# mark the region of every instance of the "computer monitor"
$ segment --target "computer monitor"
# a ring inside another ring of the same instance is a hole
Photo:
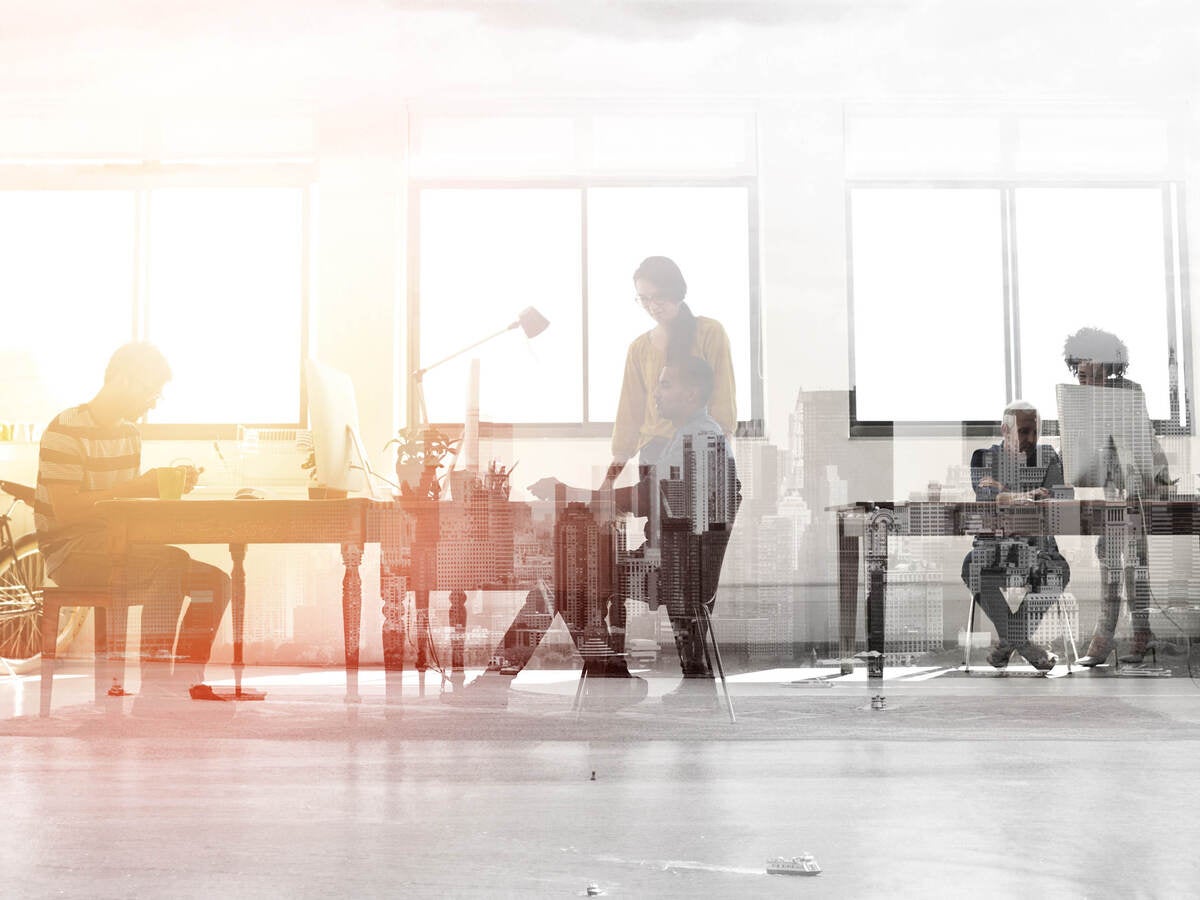
[[[344,373],[309,358],[306,364],[309,422],[313,439],[317,482],[333,489],[353,492],[363,489],[365,460],[356,460],[356,456],[361,454],[356,400],[352,380]]]
[[[1114,487],[1130,496],[1146,496],[1152,488],[1155,473],[1153,459],[1154,437],[1142,390],[1084,385],[1061,384],[1056,387],[1065,478],[1069,484],[1079,487]]]

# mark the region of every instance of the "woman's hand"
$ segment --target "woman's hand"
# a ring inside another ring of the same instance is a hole
[[[555,498],[557,486],[561,483],[559,479],[552,477],[544,477],[526,488],[536,497],[541,500],[551,500]]]
[[[602,489],[610,487],[619,477],[628,463],[628,460],[614,458],[610,464],[606,473]]]

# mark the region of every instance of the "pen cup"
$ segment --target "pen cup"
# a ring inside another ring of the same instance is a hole
[[[158,491],[158,495],[160,499],[178,500],[182,498],[186,476],[186,468],[179,466],[160,467],[156,470]]]

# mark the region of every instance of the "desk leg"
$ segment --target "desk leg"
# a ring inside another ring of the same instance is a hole
[[[417,654],[415,666],[421,676],[421,681],[423,685],[423,674],[428,668],[429,628],[429,589],[417,590],[415,597],[415,611],[417,638]]]
[[[245,608],[245,574],[244,563],[246,552],[246,544],[230,544],[229,549],[232,561],[231,577],[232,589],[231,603],[232,607],[233,642],[233,668],[235,683],[235,697],[240,697],[242,693],[242,680],[244,668],[244,630]]]
[[[416,635],[416,649],[415,668],[418,674],[418,696],[425,697],[425,673],[429,667],[428,661],[430,632],[429,621],[429,604],[430,592],[436,583],[437,557],[437,543],[422,539],[413,549],[413,562],[415,570],[414,587],[414,620],[413,625]]]
[[[885,610],[888,552],[888,537],[890,521],[881,516],[872,519],[867,545],[867,565],[868,589],[866,611],[868,682],[872,709],[884,709],[883,683],[885,640]]]
[[[385,675],[385,703],[390,704],[400,703],[402,699],[405,637],[404,606],[407,590],[408,579],[404,573],[405,568],[385,562],[381,562],[380,572],[383,613],[382,635]]]
[[[364,549],[362,543],[343,543],[341,547],[345,571],[342,594],[344,636],[345,644],[346,694],[345,703],[361,703],[359,692],[359,652],[361,625],[362,585],[359,569]]]
[[[846,513],[838,513],[838,543],[839,565],[838,575],[839,621],[839,656],[842,675],[853,672],[853,658],[855,645],[858,593],[858,576],[861,541],[858,534],[849,532]]]

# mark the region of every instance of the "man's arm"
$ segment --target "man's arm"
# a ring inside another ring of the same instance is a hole
[[[124,498],[156,497],[158,494],[156,470],[152,469],[134,479],[124,482],[109,489],[90,491],[81,491],[77,485],[65,484],[47,485],[56,520],[62,525],[70,525],[93,518],[92,510],[96,503],[106,500]]]
[[[977,501],[984,502],[993,500],[1000,505],[1039,500],[1048,497],[1051,493],[1047,487],[1039,487],[1027,492],[1007,490],[1008,486],[1003,484],[993,476],[990,455],[980,448],[974,452],[971,462],[971,478]],[[1061,484],[1061,462],[1059,468]],[[983,473],[984,468],[988,470],[988,474]],[[1049,471],[1045,477],[1049,478]]]
[[[1059,454],[1051,447],[1044,445],[1044,452],[1039,447],[1039,451],[1045,454],[1045,464],[1046,472],[1042,482],[1042,487],[1049,489],[1066,485],[1063,463]]]
[[[647,473],[636,485],[615,489],[610,492],[570,486],[553,477],[546,477],[527,487],[540,500],[548,501],[556,499],[560,484],[565,490],[565,501],[570,502],[580,502],[590,504],[611,493],[615,507],[621,512],[632,512],[639,515],[638,510],[648,508],[648,494],[650,477]]]
[[[992,475],[993,470],[990,454],[987,450],[980,448],[973,452],[970,462],[970,471],[972,486],[977,502],[987,502],[995,500],[998,492],[1004,488]]]

